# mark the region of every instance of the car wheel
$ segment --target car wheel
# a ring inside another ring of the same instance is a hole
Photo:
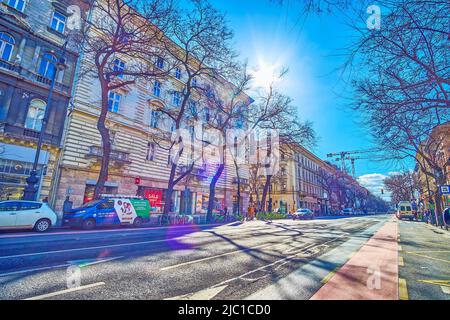
[[[51,224],[50,220],[46,219],[41,219],[37,221],[34,227],[34,230],[38,232],[44,232],[48,230],[50,228]]]
[[[85,230],[91,230],[95,228],[96,224],[95,220],[93,219],[86,219],[88,220],[84,220],[82,224],[82,228]]]
[[[143,223],[143,219],[140,217],[136,217],[133,222],[133,226],[137,228],[141,227]]]

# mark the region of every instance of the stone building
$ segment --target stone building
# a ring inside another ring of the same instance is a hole
[[[177,108],[185,83],[186,71],[180,68],[172,69],[166,80],[139,80],[134,84],[109,93],[109,110],[106,123],[111,136],[112,150],[110,157],[109,174],[103,193],[145,197],[150,200],[152,213],[161,213],[165,204],[170,170],[170,153],[157,142],[162,132],[171,132],[173,124],[158,111],[165,106]],[[69,116],[61,158],[55,207],[57,212],[61,212],[64,199],[69,196],[75,207],[92,200],[99,173],[103,150],[97,123],[100,113],[101,92],[99,82],[94,72],[88,72],[76,82],[74,90],[73,109]],[[208,204],[209,184],[216,168],[208,160],[214,157],[215,150],[210,150],[203,155],[206,161],[200,165],[195,165],[193,172],[176,185],[171,212],[184,214],[205,213]],[[236,208],[236,175],[230,157],[226,157],[226,167],[218,183],[215,199],[215,210],[227,208],[229,212]],[[163,70],[168,62],[159,57],[153,57],[148,61]],[[196,108],[203,118],[209,117],[208,109],[198,101]],[[113,62],[125,70],[130,61],[123,61],[118,58]],[[242,194],[241,208],[246,208],[248,196],[243,187]],[[90,68],[90,61],[86,58],[81,58],[81,68],[85,70]],[[217,90],[226,93],[230,86],[225,85]],[[199,78],[197,80],[199,86],[210,80]],[[240,176],[243,180],[246,176],[243,168]],[[186,122],[186,128],[194,128]],[[243,97],[243,101],[248,101],[249,97]]]
[[[329,210],[329,198],[320,181],[319,172],[321,168],[327,170],[329,169],[326,163],[302,146],[298,146],[287,148],[282,146],[280,154],[280,169],[278,173],[272,177],[272,182],[269,190],[268,201],[272,201],[272,207],[283,212],[291,212],[301,208],[308,208],[317,213],[326,214]]]
[[[84,1],[64,0],[53,1],[45,0],[34,1],[18,0],[3,0],[0,4],[0,200],[22,198],[25,180],[29,176],[35,156],[37,139],[41,133],[42,121],[47,105],[47,101],[52,75],[56,73],[52,102],[48,107],[49,116],[47,127],[44,133],[44,145],[39,161],[38,168],[41,181],[37,198],[41,199],[52,195],[53,183],[56,170],[67,111],[71,94],[72,83],[76,69],[77,51],[70,40],[85,5]],[[61,55],[65,41],[68,43],[64,61],[58,61]]]

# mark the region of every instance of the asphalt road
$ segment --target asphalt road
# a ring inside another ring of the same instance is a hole
[[[168,227],[153,229],[121,229],[90,231],[64,231],[45,234],[25,233],[0,233],[0,299],[232,299],[243,299],[264,293],[267,288],[298,270],[304,270],[304,284],[295,299],[308,299],[323,285],[322,281],[330,272],[343,265],[392,215],[372,216],[304,221],[279,220],[272,223],[257,221],[216,226],[196,226]]]
[[[400,247],[399,254],[400,259],[399,278],[404,279],[408,295],[408,299],[417,300],[427,299],[442,300],[450,300],[450,232],[443,229],[438,228],[419,222],[399,221],[399,243]]]

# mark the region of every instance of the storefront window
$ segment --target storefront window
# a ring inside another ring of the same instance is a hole
[[[94,195],[95,185],[86,185],[86,187],[83,199],[83,204],[87,203],[93,200]],[[103,194],[117,194],[117,187],[105,186],[103,190]]]

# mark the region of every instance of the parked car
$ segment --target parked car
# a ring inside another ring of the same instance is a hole
[[[46,232],[51,226],[56,224],[57,216],[55,212],[51,209],[47,203],[43,202],[18,200],[9,200],[5,201],[0,201],[0,229],[33,229],[38,232]]]
[[[82,228],[88,230],[94,229],[97,226],[126,225],[130,225],[136,227],[140,227],[143,223],[148,221],[150,217],[150,205],[147,199],[118,197],[110,197],[89,202],[78,208],[73,209],[65,213],[63,217],[63,225],[75,228]]]
[[[293,220],[300,219],[313,219],[314,217],[314,212],[309,209],[305,208],[301,208],[296,211],[296,212],[292,214]]]
[[[353,209],[351,208],[344,208],[342,211],[342,215],[353,215],[354,213]]]

